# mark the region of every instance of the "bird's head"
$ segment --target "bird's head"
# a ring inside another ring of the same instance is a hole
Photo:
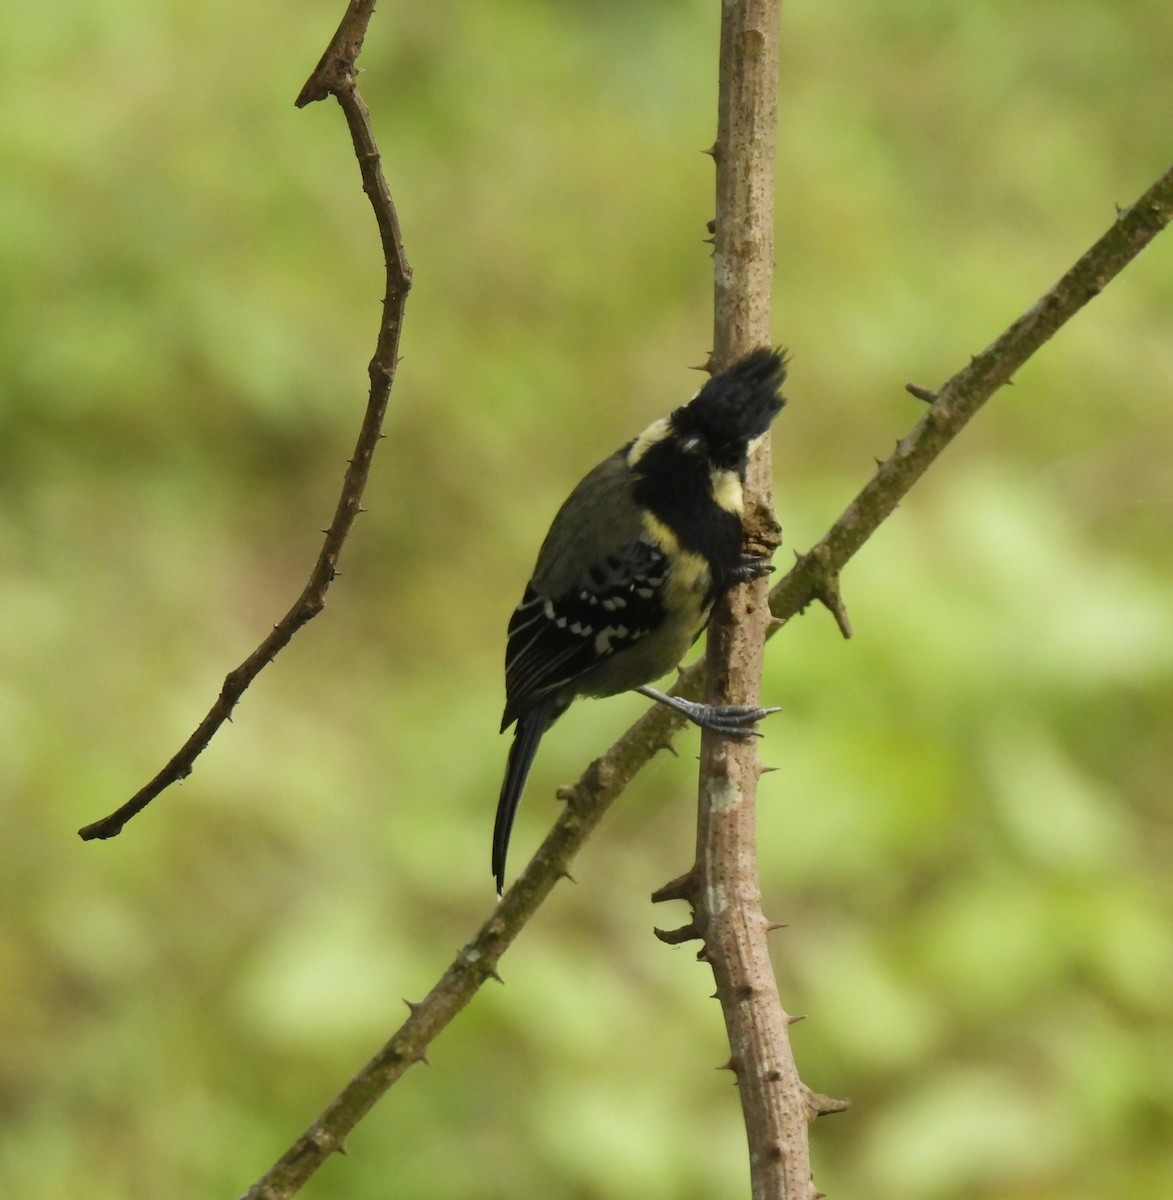
[[[735,469],[744,463],[750,445],[767,432],[772,421],[786,401],[779,391],[787,375],[787,362],[784,350],[762,347],[751,352],[728,369],[712,377],[689,403],[675,410],[668,419],[682,449],[703,454],[717,467]]]

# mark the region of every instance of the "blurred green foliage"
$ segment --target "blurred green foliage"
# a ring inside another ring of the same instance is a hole
[[[0,570],[0,897],[0,1194],[28,1200],[226,1197],[241,1193],[391,1030],[493,904],[487,845],[505,746],[497,734],[503,628],[553,508],[586,467],[693,390],[709,343],[709,262],[701,240],[711,208],[716,2],[383,3],[371,27],[362,75],[415,271],[398,382],[366,504],[326,611],[254,686],[196,771],[112,842],[83,846],[73,831],[126,798],[167,758],[305,579],[360,417],[382,281],[375,234],[337,108],[291,106],[338,18],[342,3],[58,1],[0,9]],[[817,1182],[832,1194],[882,1200],[1173,1195],[1173,565],[1169,536],[1173,491],[1173,245],[1162,239],[1054,340],[939,463],[844,576],[857,636],[845,644],[822,611],[793,623],[770,648],[766,696],[785,710],[767,729],[760,821],[763,883],[782,986],[805,1079],[856,1106],[813,1130]],[[791,549],[809,546],[921,412],[902,384],[936,385],[1019,314],[1168,163],[1173,9],[1163,0],[786,4],[779,146],[777,337],[794,350],[790,407],[776,426],[777,503]],[[694,740],[640,777],[503,966],[507,987],[488,987],[305,1192],[308,1197],[728,1199],[746,1194],[743,1136],[707,969],[651,938],[650,892],[690,862]],[[515,869],[557,812],[551,796],[642,707],[622,698],[578,707],[545,742],[518,824]]]

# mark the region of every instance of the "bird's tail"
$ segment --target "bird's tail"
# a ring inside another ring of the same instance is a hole
[[[516,813],[533,760],[543,735],[561,711],[556,705],[553,697],[546,697],[526,710],[517,720],[495,818],[492,847],[492,869],[499,897],[503,891],[506,858],[510,836]]]

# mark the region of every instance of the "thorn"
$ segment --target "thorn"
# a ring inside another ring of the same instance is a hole
[[[759,776],[766,775],[778,771],[780,768],[772,766],[768,766],[763,764],[759,764],[758,771]]]
[[[367,513],[369,510],[360,504],[356,510],[356,515]]]
[[[931,404],[935,403],[938,398],[937,392],[911,382],[905,384],[905,390],[915,397],[927,403]]]
[[[656,752],[663,750],[669,752],[674,758],[679,758],[679,754],[674,745],[670,740],[665,739],[657,744],[655,748]]]
[[[701,153],[716,159],[719,151],[719,143],[715,140],[714,143],[709,147],[702,150]]]
[[[826,593],[818,597],[830,611],[834,617],[840,632],[845,639],[851,639],[853,631],[837,582],[828,589],[824,589]]]
[[[715,245],[715,237],[702,238],[702,244]]]
[[[323,535],[324,534],[328,535],[331,531],[327,528],[321,528],[320,531]]]
[[[800,1014],[796,1015],[790,1014],[786,1014],[786,1021],[788,1026],[796,1024],[807,1019],[807,1014]]]
[[[317,1150],[324,1151],[328,1154],[332,1153],[347,1154],[343,1138],[324,1129],[320,1125],[307,1134],[307,1139]]]
[[[674,900],[684,900],[688,899],[693,887],[693,873],[689,872],[667,883],[652,893],[651,899],[652,903],[659,903]]]
[[[677,929],[667,930],[657,927],[653,929],[654,935],[665,944],[672,945],[681,944],[688,941],[700,939],[701,935],[694,922],[689,922]]]
[[[820,544],[807,554],[799,556],[799,561],[810,569],[814,595],[833,615],[840,631],[845,639],[850,639],[852,635],[852,628],[840,591],[838,573],[827,568],[826,563],[826,548]]]
[[[767,934],[774,931],[788,928],[788,924],[769,921],[768,920],[765,926],[765,931]]]
[[[421,1050],[418,1055],[413,1061],[417,1062],[425,1066],[431,1066],[431,1063],[425,1051]]]
[[[730,1071],[736,1074],[740,1072],[742,1068],[742,1064],[740,1059],[736,1055],[732,1055],[727,1062],[717,1067],[716,1070],[725,1070]]]
[[[408,1008],[411,1015],[414,1016],[419,1011],[422,1006],[422,1002],[414,1002],[403,997],[403,1001]]]
[[[577,884],[576,880],[570,872],[564,868],[560,868],[556,873],[556,878],[566,880],[572,884]]]
[[[851,1105],[850,1099],[840,1100],[814,1091],[804,1085],[804,1089],[807,1110],[812,1118],[846,1111]]]
[[[487,972],[487,977],[492,979],[504,986],[504,980],[503,978],[495,967],[490,967]]]

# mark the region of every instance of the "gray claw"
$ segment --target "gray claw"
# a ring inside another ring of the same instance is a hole
[[[743,552],[738,563],[734,568],[731,574],[732,581],[738,584],[750,582],[757,579],[766,577],[774,572],[775,568],[767,557],[747,552]]]

